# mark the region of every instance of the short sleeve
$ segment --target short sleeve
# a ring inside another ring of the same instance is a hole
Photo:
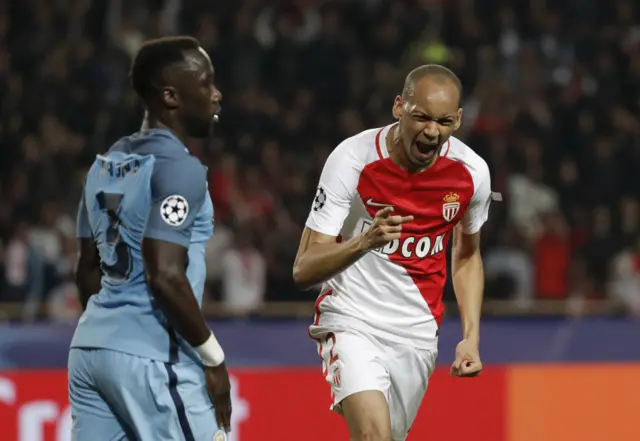
[[[350,142],[347,140],[339,145],[329,156],[324,166],[306,224],[307,227],[317,232],[331,236],[338,236],[351,207],[351,202],[356,191],[360,171],[357,164],[352,155]]]
[[[85,201],[84,189],[78,206],[78,210],[76,222],[76,237],[79,239],[88,238],[92,238],[93,236],[90,224],[89,222],[88,213]]]
[[[488,219],[489,209],[491,198],[491,183],[489,170],[485,162],[478,172],[477,177],[474,181],[476,187],[471,201],[461,221],[462,230],[464,234],[472,234],[477,233]]]
[[[178,244],[188,248],[190,242],[192,226],[197,215],[204,202],[207,191],[206,169],[196,158],[188,156],[180,160],[163,162],[155,165],[151,181],[151,205],[144,233],[144,238],[156,239]]]

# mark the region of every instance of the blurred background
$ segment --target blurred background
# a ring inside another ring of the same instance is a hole
[[[215,234],[208,248],[208,280],[204,306],[236,369],[238,400],[234,441],[260,440],[268,432],[282,440],[316,440],[343,434],[341,422],[328,412],[329,390],[322,382],[319,361],[305,330],[311,319],[316,292],[297,290],[292,279],[292,264],[325,158],[341,140],[365,129],[390,124],[392,102],[409,70],[424,63],[445,64],[457,73],[465,86],[463,125],[458,135],[490,164],[494,190],[503,193],[504,203],[494,203],[482,236],[486,275],[483,355],[488,368],[482,379],[462,385],[445,375],[460,330],[452,287],[446,288],[447,314],[440,343],[442,370],[437,372],[410,440],[428,439],[424,432],[446,441],[464,440],[470,434],[487,441],[592,441],[640,439],[640,430],[629,413],[640,386],[640,218],[640,3],[632,0],[8,0],[0,3],[0,280],[0,345],[0,414],[8,422],[1,441],[67,440],[69,423],[64,374],[68,342],[80,310],[73,281],[75,213],[84,176],[93,159],[118,138],[138,130],[143,112],[126,76],[133,55],[146,38],[185,33],[197,37],[213,58],[217,84],[224,94],[222,119],[210,140],[190,143],[189,149],[209,167],[209,187],[216,211]],[[452,399],[478,404],[466,432],[453,431],[447,409]],[[270,403],[274,394],[290,401],[295,429],[283,430]],[[320,419],[325,430],[310,430]]]

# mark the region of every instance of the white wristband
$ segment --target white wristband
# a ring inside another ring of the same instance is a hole
[[[201,345],[195,348],[195,349],[202,359],[205,366],[210,367],[215,367],[223,363],[225,359],[225,356],[222,348],[212,332],[209,338]]]

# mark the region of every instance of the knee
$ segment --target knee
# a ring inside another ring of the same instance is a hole
[[[372,424],[361,428],[351,435],[351,441],[392,441],[391,435],[388,430],[384,430],[380,425]]]

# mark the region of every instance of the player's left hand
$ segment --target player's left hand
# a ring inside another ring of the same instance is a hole
[[[481,374],[482,368],[482,363],[480,359],[478,343],[465,339],[458,344],[456,348],[456,358],[450,369],[450,375],[460,377],[475,377]]]
[[[227,433],[231,431],[231,420],[232,408],[230,392],[231,387],[228,373],[225,362],[215,367],[205,367],[205,376],[207,392],[212,400],[214,407],[216,420],[219,428],[222,428]]]

